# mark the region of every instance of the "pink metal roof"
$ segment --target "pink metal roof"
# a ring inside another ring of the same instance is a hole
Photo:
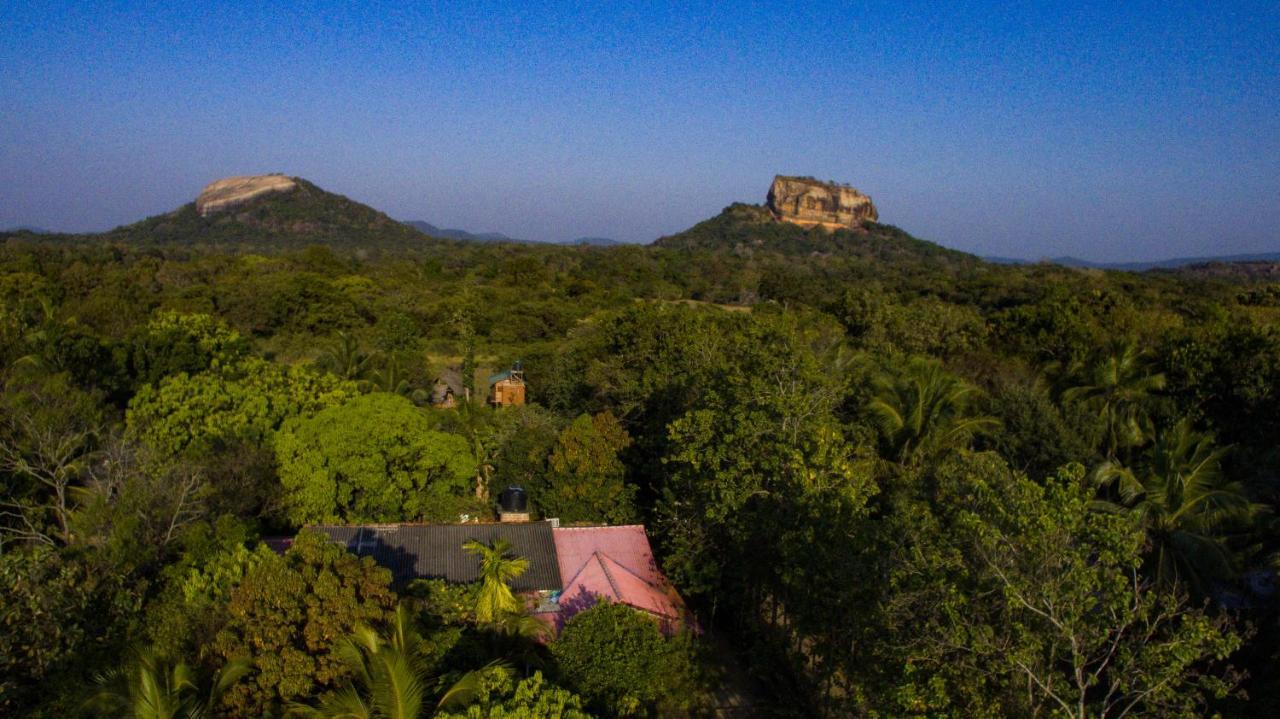
[[[643,525],[626,525],[609,527],[570,527],[552,529],[563,585],[560,603],[565,618],[594,604],[602,598],[626,604],[669,620],[679,620],[685,615],[682,602],[656,566]]]

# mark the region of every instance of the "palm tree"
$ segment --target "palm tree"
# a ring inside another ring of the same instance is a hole
[[[169,664],[158,658],[151,650],[138,651],[135,663],[127,669],[114,671],[98,678],[103,689],[89,701],[93,709],[132,719],[202,719],[212,712],[223,692],[250,670],[250,663],[246,660],[236,660],[224,665],[214,677],[206,691],[202,692],[193,670],[183,662]]]
[[[358,381],[368,380],[375,356],[361,349],[355,337],[347,332],[340,331],[335,334],[335,340],[321,349],[317,362],[321,367],[343,379]]]
[[[378,391],[401,395],[418,404],[426,402],[430,397],[423,389],[416,389],[412,387],[398,357],[394,354],[388,354],[382,368],[371,373],[373,388]]]
[[[446,682],[430,680],[426,641],[417,630],[406,608],[402,605],[397,608],[389,634],[383,637],[369,627],[359,627],[339,645],[338,655],[353,677],[353,683],[333,694],[317,706],[294,704],[288,709],[293,715],[318,719],[416,719],[430,715],[435,709],[467,703],[474,697],[484,677],[493,672],[510,672],[508,667],[496,663],[466,674],[445,689]],[[433,703],[429,699],[441,688],[439,700]]]
[[[1106,350],[1086,367],[1076,369],[1072,372],[1074,385],[1062,393],[1062,399],[1067,402],[1078,402],[1092,410],[1100,419],[1105,433],[1104,447],[1107,458],[1114,461],[1121,450],[1143,444],[1148,432],[1150,420],[1147,410],[1151,395],[1165,386],[1166,381],[1163,374],[1153,372],[1145,355],[1132,340]]]
[[[462,545],[465,551],[479,556],[481,563],[481,587],[477,597],[476,617],[479,622],[485,624],[496,624],[509,615],[522,613],[523,605],[512,591],[508,583],[524,573],[530,564],[527,559],[513,556],[510,542],[502,538],[496,538],[490,546],[473,539]]]
[[[875,395],[867,407],[884,440],[886,458],[905,466],[919,466],[927,459],[945,451],[966,445],[976,433],[995,427],[999,423],[991,417],[969,415],[969,402],[978,391],[945,370],[939,362],[918,357],[912,359],[900,377],[882,377],[876,381]]]
[[[1144,459],[1133,469],[1107,462],[1097,471],[1100,485],[1114,485],[1118,501],[1100,499],[1095,506],[1106,511],[1132,513],[1146,530],[1151,569],[1157,581],[1166,586],[1184,583],[1202,593],[1216,580],[1229,576],[1232,558],[1223,542],[1225,532],[1250,521],[1262,508],[1249,500],[1241,483],[1228,480],[1221,470],[1221,460],[1229,448],[1214,447],[1212,437],[1194,432],[1189,421],[1183,420],[1170,430],[1160,433]]]

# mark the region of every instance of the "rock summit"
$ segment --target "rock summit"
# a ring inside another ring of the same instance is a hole
[[[878,213],[870,198],[848,185],[831,182],[822,182],[810,177],[798,177],[777,175],[774,179],[767,196],[767,207],[777,219],[807,227],[820,226],[831,230],[856,228],[864,221],[878,221]]]
[[[238,176],[219,179],[206,186],[198,196],[195,203],[197,212],[206,217],[214,213],[234,208],[254,199],[268,194],[292,191],[297,188],[297,181],[280,173],[254,176]]]

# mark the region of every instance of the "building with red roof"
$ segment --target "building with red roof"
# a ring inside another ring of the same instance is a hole
[[[556,621],[558,630],[573,615],[602,601],[625,604],[656,618],[667,632],[674,632],[687,623],[688,615],[682,600],[657,567],[644,527],[640,524],[623,526],[557,527],[552,530],[563,588],[559,598],[560,609]]]
[[[438,579],[461,584],[479,580],[479,559],[462,548],[469,539],[487,543],[500,536],[512,544],[514,553],[529,560],[529,569],[511,583],[513,591],[525,597],[533,614],[559,631],[571,616],[602,601],[624,604],[655,618],[668,635],[693,623],[682,600],[658,568],[643,525],[566,527],[546,522],[438,524],[401,524],[311,527],[358,556],[368,556],[391,571],[396,583],[403,584],[416,579]],[[285,553],[292,543],[292,537],[277,537],[264,540],[277,553]]]

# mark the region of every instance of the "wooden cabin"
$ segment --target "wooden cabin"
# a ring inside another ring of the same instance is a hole
[[[495,407],[506,406],[517,406],[526,404],[526,389],[521,362],[517,361],[510,370],[489,377],[489,403]]]

